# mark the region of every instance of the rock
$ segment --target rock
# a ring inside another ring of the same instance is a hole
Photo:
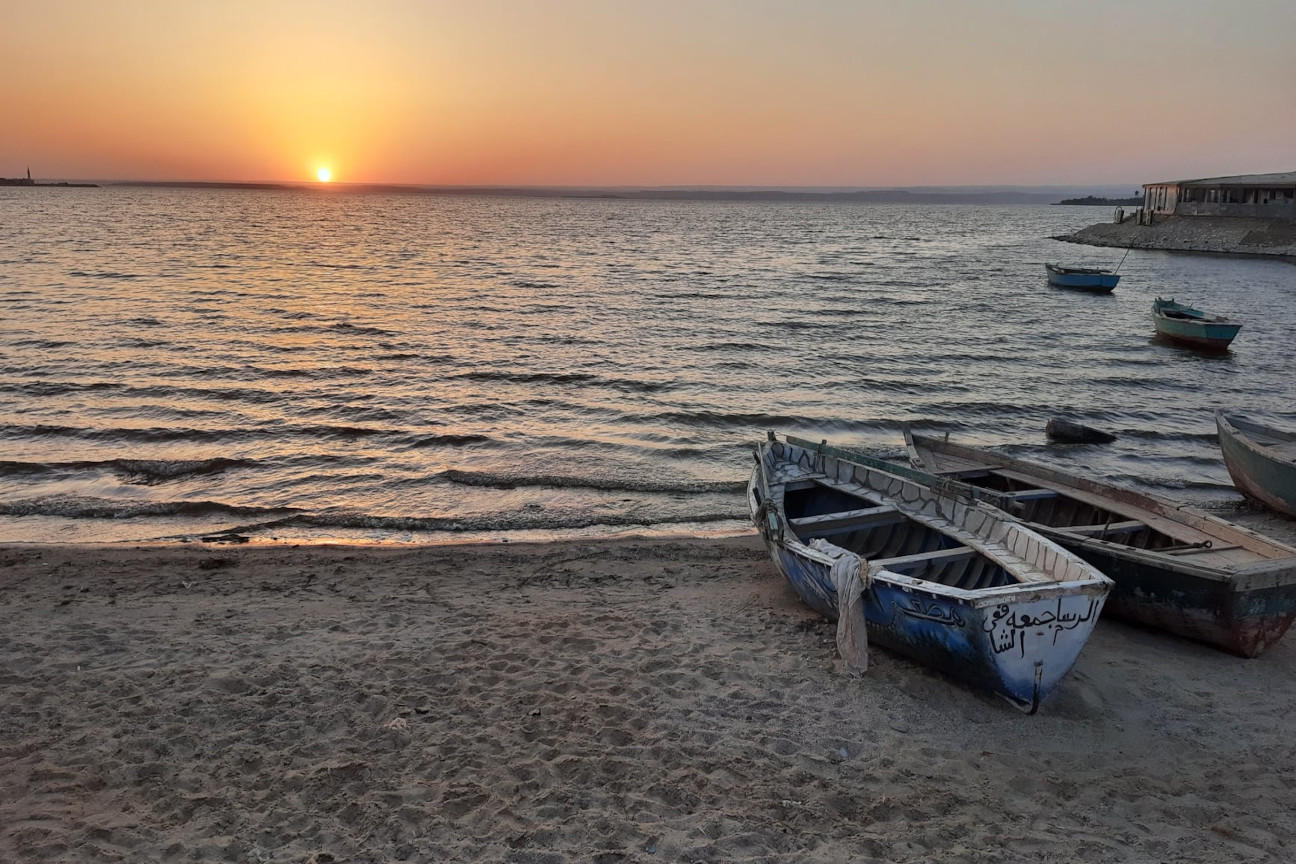
[[[1058,418],[1054,418],[1049,420],[1046,426],[1046,435],[1052,439],[1068,443],[1108,443],[1116,440],[1116,436],[1106,432],[1076,423]]]

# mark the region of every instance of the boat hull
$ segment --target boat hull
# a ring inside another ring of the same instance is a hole
[[[1042,596],[981,604],[956,601],[936,593],[875,579],[863,598],[868,640],[971,685],[997,693],[1021,709],[1034,712],[1073,667],[1103,608],[1107,589],[1073,591],[1042,588]],[[766,544],[777,567],[804,603],[830,620],[837,619],[836,596],[828,566],[767,538]]]
[[[1049,284],[1057,287],[1073,289],[1096,293],[1109,293],[1114,290],[1120,279],[1119,274],[1109,273],[1091,273],[1077,272],[1046,266],[1046,273]]]
[[[1083,561],[996,510],[968,498],[945,495],[891,473],[834,457],[825,451],[773,441],[761,450],[748,487],[749,507],[776,568],[807,606],[831,620],[838,618],[838,597],[831,568],[838,552],[857,554],[868,576],[861,601],[868,640],[973,685],[996,693],[1032,714],[1074,665],[1103,607],[1111,582]]]
[[[1206,514],[1194,513],[1163,499],[996,454],[914,435],[912,451],[928,472],[973,483],[988,470],[1005,470],[1020,480],[1032,479],[1039,485],[1055,489],[1072,489],[1091,502],[1102,501],[1121,519],[1138,512],[1148,520],[1181,523],[1209,538],[1219,550],[1248,545],[1258,550],[1249,559],[1225,566],[1203,565],[1200,550],[1181,548],[1178,553],[1135,547],[1094,537],[1080,537],[1067,531],[1065,525],[1044,523],[1043,518],[1056,521],[1058,510],[1020,516],[1031,528],[1095,566],[1115,582],[1106,607],[1113,615],[1212,645],[1246,657],[1257,657],[1280,639],[1296,621],[1296,551],[1244,528]],[[953,460],[946,464],[966,467],[945,471],[939,459]],[[984,470],[969,470],[966,466],[979,463]]]
[[[1179,344],[1201,349],[1218,351],[1227,349],[1241,329],[1241,325],[1205,322],[1195,322],[1169,318],[1153,313],[1156,331],[1161,337]]]
[[[1264,586],[1241,584],[1238,580],[1171,569],[1145,555],[1100,541],[1077,541],[1064,532],[1033,525],[1043,534],[1095,566],[1115,582],[1105,608],[1117,617],[1208,644],[1251,659],[1278,643],[1296,619],[1296,591],[1283,583],[1296,578],[1296,565],[1268,568],[1268,578],[1247,580]]]
[[[1238,489],[1247,497],[1289,518],[1296,518],[1296,463],[1271,456],[1250,440],[1223,415],[1217,415],[1217,426],[1222,454],[1228,471]]]

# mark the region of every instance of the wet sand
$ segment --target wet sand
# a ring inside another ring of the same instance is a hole
[[[444,547],[6,546],[0,556],[0,861],[472,861],[547,862],[762,861],[1262,861],[1296,859],[1295,635],[1254,661],[1104,618],[1071,675],[1034,718],[879,648],[863,680],[835,673],[832,629],[800,603],[775,572],[755,535],[725,539],[643,539]]]

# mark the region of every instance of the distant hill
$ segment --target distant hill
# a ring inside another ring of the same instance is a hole
[[[1056,203],[1060,205],[1095,206],[1139,206],[1143,204],[1143,197],[1140,195],[1136,197],[1124,198],[1113,198],[1090,196],[1066,199]]]

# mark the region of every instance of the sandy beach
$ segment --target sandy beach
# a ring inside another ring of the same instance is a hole
[[[862,680],[836,673],[831,628],[791,594],[753,535],[724,539],[643,539],[428,547],[252,546],[6,546],[0,554],[0,861],[170,861],[295,862],[389,861],[628,862],[679,861],[971,861],[1216,862],[1296,859],[1296,755],[1292,742],[1296,636],[1254,661],[1104,618],[1069,678],[1034,718],[879,648]]]

